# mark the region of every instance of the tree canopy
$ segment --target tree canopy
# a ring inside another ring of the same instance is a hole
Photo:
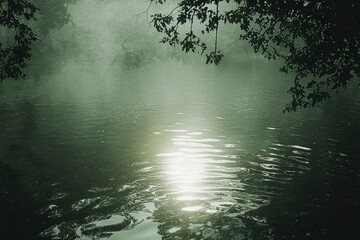
[[[360,2],[353,0],[250,0],[177,0],[174,8],[165,13],[157,13],[152,16],[152,22],[156,30],[164,34],[162,41],[173,46],[178,45],[186,52],[197,52],[201,54],[205,54],[207,63],[219,64],[224,56],[220,48],[221,35],[218,30],[226,24],[237,26],[239,31],[238,36],[240,40],[247,41],[253,48],[255,52],[259,52],[269,59],[283,59],[284,64],[281,70],[286,73],[291,72],[295,74],[293,86],[288,90],[293,99],[285,106],[285,111],[294,111],[299,108],[311,107],[330,97],[332,93],[346,87],[350,80],[358,79],[360,74],[359,39],[360,29],[357,25],[360,20]],[[31,22],[36,16],[40,18],[40,23],[36,25],[38,33],[45,35],[53,28],[61,26],[69,21],[70,17],[67,11],[67,3],[72,3],[77,0],[0,0],[0,81],[9,78],[17,79],[25,76],[23,69],[26,63],[31,57],[31,44],[38,39],[33,31]],[[165,0],[149,0],[151,4],[173,4]],[[211,43],[207,42],[209,34],[215,40]]]
[[[25,76],[23,69],[27,60],[31,59],[31,43],[38,39],[27,23],[35,18],[35,14],[38,9],[35,5],[28,1],[24,0],[0,0],[0,32],[1,36],[0,47],[0,82],[7,78],[12,78],[17,79]]]
[[[360,2],[355,0],[273,0],[269,1],[265,0],[179,0],[175,8],[166,13],[157,13],[152,16],[152,23],[157,30],[165,35],[162,40],[163,43],[168,43],[173,46],[180,45],[184,52],[198,52],[206,55],[206,63],[220,64],[223,55],[218,46],[219,36],[218,37],[219,27],[225,24],[233,24],[239,26],[239,39],[249,42],[255,52],[259,52],[269,59],[284,59],[284,65],[280,70],[286,73],[291,72],[295,73],[294,85],[288,91],[292,96],[292,100],[286,106],[284,111],[294,111],[299,108],[312,107],[331,96],[331,93],[345,87],[350,80],[359,77],[360,71],[360,40],[358,23],[360,23]],[[209,50],[209,44],[202,40],[209,34],[214,34],[213,47]],[[167,0],[151,0],[151,3],[165,4]],[[194,25],[203,27],[199,30],[194,28]],[[186,31],[179,30],[186,26]]]
[[[68,5],[76,2],[78,0],[0,0],[0,81],[7,79],[15,79],[24,78],[26,75],[24,70],[27,62],[35,54],[42,51],[38,51],[46,45],[43,41],[41,45],[31,45],[37,40],[44,40],[53,28],[60,28],[69,22],[71,18],[68,12]],[[41,56],[46,61],[50,60],[45,56]]]

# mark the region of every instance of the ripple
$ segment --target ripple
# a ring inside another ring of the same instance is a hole
[[[183,207],[181,210],[187,212],[196,212],[201,210],[204,208],[200,205],[196,206]]]
[[[288,145],[289,147],[298,149],[307,151],[311,151],[312,149],[307,147],[296,145]]]
[[[80,227],[77,231],[77,233],[80,238],[83,236],[90,236],[94,237],[99,238],[109,237],[115,232],[121,231],[127,228],[129,228],[133,221],[128,217],[120,215],[112,215],[110,217],[96,221]]]
[[[101,200],[101,198],[99,197],[94,197],[96,198],[92,198],[82,199],[78,201],[73,204],[72,205],[72,209],[76,211],[79,211],[85,208],[95,204]]]
[[[61,209],[58,205],[52,204],[50,204],[50,205],[46,207],[41,209],[39,212],[39,214],[44,215],[49,218],[54,219],[62,217],[64,213],[63,214],[63,209]]]

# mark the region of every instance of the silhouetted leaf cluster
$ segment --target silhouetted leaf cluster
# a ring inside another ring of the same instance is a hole
[[[346,87],[348,82],[360,75],[360,29],[358,25],[360,21],[360,2],[355,0],[299,0],[295,1],[289,0],[266,1],[262,0],[180,0],[177,6],[168,15],[157,14],[153,15],[153,24],[158,31],[166,34],[162,41],[171,45],[180,44],[183,50],[204,53],[208,46],[194,32],[192,27],[195,21],[201,24],[204,28],[199,32],[204,35],[215,31],[215,38],[214,49],[207,54],[207,63],[219,64],[223,56],[217,48],[219,23],[238,25],[240,30],[239,39],[248,41],[255,51],[261,53],[268,59],[284,59],[284,65],[280,70],[286,73],[291,72],[295,73],[294,85],[288,91],[292,97],[291,102],[287,104],[284,111],[294,111],[299,108],[313,107],[322,101],[331,97],[331,92]],[[190,24],[188,32],[184,36],[178,32],[179,25]],[[164,4],[166,0],[150,0],[156,3]],[[230,9],[223,11],[219,11],[219,6],[223,9]]]
[[[6,41],[0,43],[0,82],[7,78],[12,78],[17,79],[25,77],[25,73],[23,71],[27,60],[31,59],[31,49],[30,47],[31,43],[37,40],[37,38],[31,28],[27,25],[28,21],[35,19],[34,15],[38,9],[31,3],[25,0],[0,0],[0,26],[3,26],[2,33],[3,34],[13,33],[13,38],[9,43]]]

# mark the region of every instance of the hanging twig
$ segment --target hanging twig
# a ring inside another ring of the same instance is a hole
[[[218,40],[218,36],[219,20],[219,2],[220,1],[216,0],[216,20],[217,18],[215,33],[215,54],[217,51]]]

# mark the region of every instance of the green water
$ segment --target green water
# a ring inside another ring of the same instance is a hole
[[[331,239],[349,239],[357,234],[359,221],[359,171],[360,103],[357,89],[351,89],[315,109],[286,114],[281,113],[283,106],[289,100],[286,91],[291,84],[291,77],[278,73],[277,66],[264,61],[250,60],[240,64],[224,65],[219,67],[195,66],[174,61],[129,69],[118,69],[104,75],[96,68],[89,69],[68,63],[57,72],[37,79],[17,82],[9,81],[0,85],[0,141],[1,179],[0,213],[2,239],[118,239],[131,240],[154,239]]]

